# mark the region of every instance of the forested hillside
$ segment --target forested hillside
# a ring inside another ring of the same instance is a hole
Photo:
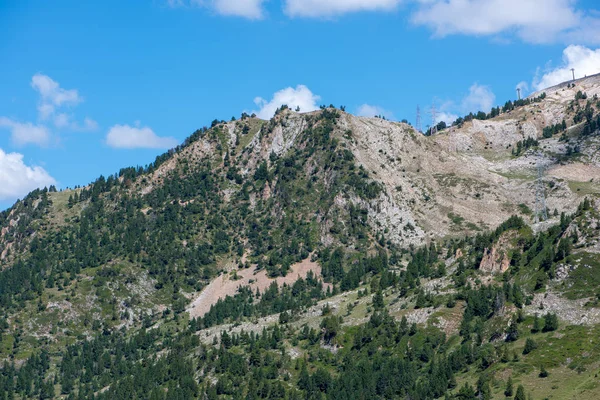
[[[333,106],[302,115],[282,106],[269,122],[243,114],[239,120],[217,121],[193,133],[183,144],[159,157],[149,166],[127,168],[82,187],[58,191],[53,187],[34,191],[0,215],[0,399],[217,399],[308,399],[405,398],[409,399],[600,398],[597,374],[600,368],[600,210],[598,183],[600,176],[597,153],[600,103],[590,94],[576,96],[545,121],[527,119],[537,109],[556,106],[556,93],[463,118],[437,136],[426,137],[405,123],[355,117]],[[536,196],[542,186],[548,217],[542,218]],[[499,139],[497,125],[521,124]],[[546,174],[538,179],[538,166],[543,166]]]

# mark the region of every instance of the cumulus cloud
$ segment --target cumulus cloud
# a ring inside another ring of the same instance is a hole
[[[392,112],[381,107],[374,105],[364,104],[359,106],[356,113],[359,116],[368,117],[383,116],[387,119],[393,119],[394,117]]]
[[[5,117],[0,117],[0,127],[8,128],[11,133],[11,140],[15,146],[23,146],[29,144],[34,144],[42,146],[48,145],[50,138],[50,132],[44,125],[35,125],[29,122],[22,123]]]
[[[258,117],[265,120],[273,117],[277,108],[278,108],[285,104],[292,109],[299,107],[301,112],[308,112],[313,111],[319,108],[317,103],[320,99],[320,96],[313,94],[307,86],[303,85],[299,85],[295,88],[289,87],[281,90],[275,93],[270,101],[268,101],[260,97],[254,99],[255,104],[261,108],[255,112]]]
[[[170,137],[161,137],[155,134],[151,128],[146,127],[123,125],[114,125],[109,130],[106,137],[106,142],[110,147],[130,149],[139,148],[166,149],[175,147],[178,143],[177,139]]]
[[[461,108],[464,113],[482,111],[489,112],[494,105],[495,101],[495,96],[490,87],[489,86],[481,85],[474,83],[469,89],[469,93],[462,101]]]
[[[584,36],[577,32],[586,20],[586,26],[598,27],[598,19],[575,8],[575,0],[421,0],[417,1],[421,4],[411,18],[415,24],[426,26],[433,30],[435,36],[444,36],[454,34],[481,35],[515,34],[526,41],[534,43],[547,43],[565,39],[570,36],[579,35],[581,40],[591,42],[599,40],[598,35],[599,31],[589,32]]]
[[[575,45],[571,45],[563,50],[562,64],[559,66],[546,72],[541,77],[537,75],[534,79],[533,85],[538,91],[572,79],[572,75],[571,68],[575,69],[576,78],[580,78],[589,75],[600,73],[600,49],[591,49],[583,46]]]
[[[56,184],[55,180],[44,168],[37,166],[29,166],[24,163],[22,154],[18,153],[6,153],[0,148],[0,200],[9,200],[13,201],[25,195],[36,188],[41,188]]]
[[[235,16],[250,19],[260,19],[264,17],[263,3],[267,0],[167,0],[166,3],[169,7],[175,8],[184,7],[200,7],[207,8],[218,14],[226,16]]]
[[[366,11],[389,11],[395,9],[401,0],[308,0],[285,0],[284,11],[288,16],[295,17],[331,17],[353,12]]]

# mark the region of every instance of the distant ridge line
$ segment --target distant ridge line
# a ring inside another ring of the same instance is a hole
[[[600,84],[600,73],[595,74],[580,78],[573,80],[568,80],[558,84],[535,92],[529,95],[527,98],[533,98],[538,97],[541,93],[546,92],[546,93],[559,91],[559,89],[566,88],[568,84],[577,83],[583,81],[598,79]]]

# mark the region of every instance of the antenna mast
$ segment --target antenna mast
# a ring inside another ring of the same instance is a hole
[[[540,161],[538,163],[537,167],[538,173],[538,177],[536,183],[536,203],[535,218],[534,222],[537,223],[548,219],[546,203],[545,194],[545,188],[543,180],[544,168]]]
[[[416,117],[416,121],[415,126],[418,132],[422,132],[421,119],[421,113],[419,105],[417,105]]]
[[[571,70],[573,77],[573,81],[575,81],[574,68],[571,68]]]
[[[518,100],[521,100],[521,88],[517,88]]]

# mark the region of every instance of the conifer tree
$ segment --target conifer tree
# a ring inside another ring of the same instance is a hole
[[[513,394],[513,384],[512,377],[509,376],[506,387],[504,393],[506,397],[511,397]]]

